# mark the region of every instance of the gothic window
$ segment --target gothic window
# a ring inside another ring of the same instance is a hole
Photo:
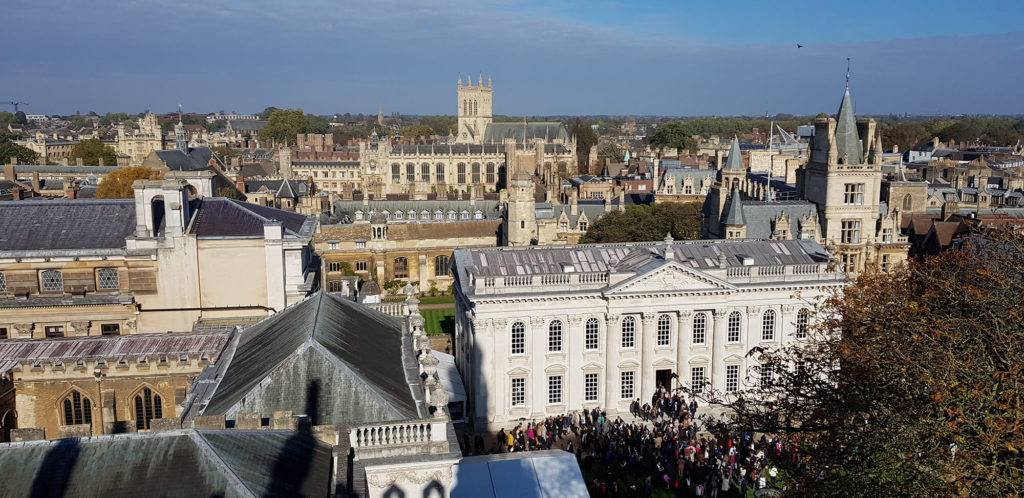
[[[495,171],[495,163],[486,163],[486,184],[493,184],[496,182]]]
[[[588,228],[588,222],[584,220],[580,220],[578,223],[578,230],[585,232]]]
[[[445,165],[440,163],[436,165],[436,181],[439,183],[444,183],[445,179]]]
[[[142,389],[134,398],[134,404],[136,424],[138,430],[149,429],[151,420],[155,418],[162,418],[162,402],[161,398],[158,394],[154,394],[151,389],[147,387]]]
[[[435,257],[435,277],[443,277],[448,275],[448,267],[449,259],[447,255],[440,255]]]
[[[549,325],[549,331],[548,352],[562,352],[562,322],[558,320],[554,320]]]
[[[796,337],[799,339],[804,339],[808,336],[807,331],[809,319],[809,313],[807,309],[802,309],[798,311],[796,323]]]
[[[412,163],[408,163],[406,166],[406,179],[407,183],[413,183],[415,180],[415,165]]]
[[[463,105],[463,115],[468,115],[469,113],[468,100],[465,100],[464,98]]]
[[[393,278],[398,279],[408,278],[408,263],[407,258],[403,257],[398,257],[393,260],[394,272]]]
[[[521,322],[516,322],[512,324],[511,333],[511,354],[516,355],[525,354],[525,325]]]
[[[391,168],[392,184],[399,184],[401,181],[401,169],[399,164],[392,164]]]
[[[559,231],[563,232],[567,232],[568,230],[568,221],[566,220],[561,220],[559,223]]]
[[[341,281],[335,280],[327,281],[328,285],[328,292],[340,292],[342,289]]]
[[[735,343],[740,342],[741,334],[741,316],[738,311],[734,311],[729,314],[727,325],[727,343]]]
[[[692,342],[695,345],[701,345],[705,344],[707,327],[707,316],[704,312],[695,314],[693,319]]]
[[[92,402],[86,397],[76,390],[68,394],[61,403],[62,412],[61,417],[65,425],[92,424]]]
[[[585,350],[597,350],[599,345],[599,321],[595,318],[591,318],[586,322],[585,331]]]
[[[904,197],[902,205],[904,211],[911,211],[912,209],[913,204],[911,195],[908,194]]]
[[[621,326],[621,348],[635,348],[635,318],[631,316],[628,316],[623,319]]]
[[[657,346],[668,346],[670,343],[670,329],[671,331],[670,322],[671,320],[669,315],[665,314],[659,316],[657,326]]]
[[[367,271],[367,262],[365,261],[357,261],[355,264],[356,271],[363,271],[363,272]]]
[[[774,310],[768,310],[763,314],[762,321],[762,341],[770,341],[774,340],[775,330],[775,321],[776,315]]]
[[[481,167],[479,163],[473,163],[471,167],[472,175],[472,183],[476,184],[480,183],[481,179]]]
[[[59,292],[63,291],[63,284],[61,272],[56,270],[46,270],[41,273],[42,289],[45,292]]]
[[[458,163],[457,168],[457,184],[466,184],[466,163]]]
[[[422,163],[420,169],[420,180],[424,182],[429,182],[430,178],[430,165],[427,163]]]

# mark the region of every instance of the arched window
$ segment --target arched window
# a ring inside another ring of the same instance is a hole
[[[469,115],[469,107],[468,100],[464,100],[463,103],[463,115]]]
[[[809,313],[807,309],[802,309],[798,311],[796,323],[796,337],[799,339],[804,339],[808,336],[807,331],[809,319]]]
[[[477,115],[478,113],[478,102],[477,100],[473,100],[473,115]]]
[[[466,163],[457,163],[457,184],[466,184]]]
[[[549,325],[549,331],[548,352],[562,352],[562,322],[558,320],[553,320]]]
[[[695,345],[703,345],[706,341],[707,319],[707,315],[704,313],[698,313],[694,315],[692,333],[692,343]]]
[[[42,289],[45,292],[59,292],[63,291],[63,284],[61,272],[56,270],[46,270],[41,273]]]
[[[762,341],[770,341],[774,340],[775,330],[775,320],[776,316],[774,310],[768,310],[763,314],[762,321]]]
[[[407,183],[414,183],[415,179],[415,165],[412,163],[408,163],[406,166],[406,179]]]
[[[435,276],[437,277],[448,276],[448,269],[449,259],[447,255],[440,255],[435,257]]]
[[[512,324],[511,333],[511,354],[515,355],[524,354],[525,352],[525,325],[521,322],[516,322]]]
[[[420,165],[420,180],[424,182],[430,182],[430,166],[427,162]]]
[[[635,318],[631,316],[628,316],[623,319],[621,326],[621,348],[635,348]]]
[[[741,334],[741,315],[738,311],[734,311],[729,314],[727,325],[727,343],[735,343],[740,342]]]
[[[496,182],[495,171],[495,164],[490,162],[486,164],[486,184],[493,184]]]
[[[137,429],[149,429],[151,420],[155,418],[162,418],[162,398],[157,394],[153,393],[151,389],[147,387],[141,390],[134,398],[134,404],[136,424]]]
[[[392,184],[399,184],[401,181],[401,169],[400,165],[396,163],[397,164],[392,164],[391,169]]]
[[[912,211],[913,202],[910,194],[906,194],[903,200],[903,210],[906,211]]]
[[[587,320],[585,327],[585,350],[597,350],[599,346],[599,321],[595,318],[591,318]]]
[[[671,330],[670,321],[670,315],[664,314],[659,316],[657,326],[657,346],[668,346],[670,343]]]
[[[394,273],[393,277],[396,279],[408,278],[408,263],[407,258],[403,257],[399,257],[394,259],[393,263],[394,265]]]
[[[481,182],[481,165],[478,163],[473,163],[471,166],[471,175],[472,183],[476,184]]]
[[[445,179],[445,168],[444,164],[438,163],[436,166],[436,181],[439,183],[444,183]]]
[[[62,412],[60,419],[64,421],[64,425],[92,424],[92,419],[91,415],[92,405],[90,399],[84,396],[76,390],[68,394],[61,403]]]

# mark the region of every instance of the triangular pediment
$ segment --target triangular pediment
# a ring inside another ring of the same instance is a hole
[[[734,286],[717,278],[711,277],[699,271],[684,266],[677,262],[670,261],[645,273],[628,279],[609,290],[609,294],[657,293],[668,292],[683,292],[713,290],[733,290]]]

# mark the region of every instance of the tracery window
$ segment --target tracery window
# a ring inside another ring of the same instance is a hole
[[[162,418],[162,398],[157,394],[153,393],[151,389],[147,387],[142,389],[134,398],[134,404],[136,424],[137,429],[149,429],[151,420],[155,418]]]
[[[56,270],[46,270],[41,273],[42,286],[42,290],[46,292],[58,292],[63,291],[63,284],[61,272]]]
[[[76,390],[68,394],[61,403],[62,412],[61,417],[65,425],[92,424],[92,402],[86,397]]]

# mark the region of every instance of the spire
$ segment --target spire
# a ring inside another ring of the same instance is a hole
[[[175,139],[176,148],[187,154],[188,152],[188,144],[182,119],[181,104],[179,104],[179,121],[175,127],[176,141]]]
[[[457,83],[460,88],[462,86],[462,82],[461,73],[459,73],[458,78],[458,83]]]
[[[478,84],[477,86],[481,87],[483,86],[482,79],[482,73],[479,73],[478,78]]]
[[[725,217],[723,223],[725,225],[741,226],[746,225],[739,187],[733,189],[733,191],[729,198],[729,200],[725,210]]]
[[[844,94],[836,120],[837,122],[835,137],[836,148],[838,153],[837,159],[844,164],[860,164],[863,154],[863,150],[858,133],[856,123],[856,118],[854,114],[849,89],[847,88]]]
[[[870,161],[871,163],[875,164],[879,164],[883,162],[883,155],[884,153],[881,141],[881,134],[880,129],[874,138],[873,156]]]
[[[490,88],[492,85],[492,78],[489,74],[487,86]]]
[[[738,137],[734,136],[728,157],[725,164],[724,169],[729,170],[744,170],[746,169],[743,163],[742,156],[740,149]]]

